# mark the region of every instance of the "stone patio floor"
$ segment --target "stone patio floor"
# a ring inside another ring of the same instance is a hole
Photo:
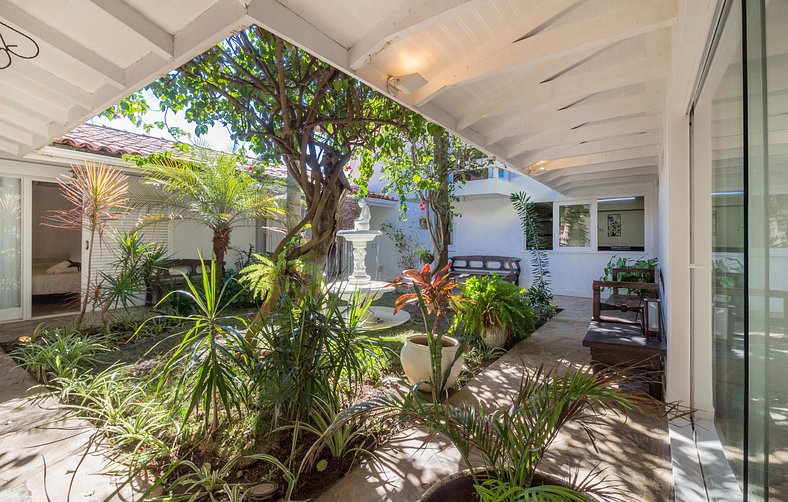
[[[88,421],[68,417],[64,411],[59,409],[56,398],[28,399],[33,393],[27,390],[36,384],[32,377],[0,349],[0,502],[38,502],[42,501],[61,502],[69,501],[140,500],[135,488],[127,485],[114,495],[119,483],[118,478],[102,473],[109,464],[91,440],[95,430]],[[38,322],[0,325],[0,341],[9,341],[23,334],[30,334]]]
[[[564,476],[571,469],[579,469],[581,475],[598,464],[609,480],[618,483],[626,500],[645,502],[673,501],[672,471],[668,427],[665,421],[640,413],[631,413],[626,416],[607,415],[603,417],[597,438],[598,453],[594,450],[584,432],[577,427],[566,427],[558,437],[542,466],[545,471]],[[411,429],[401,434],[377,451],[377,458],[368,460],[352,470],[319,498],[319,502],[415,501],[430,486],[441,478],[465,468],[458,451],[446,441],[439,438],[430,439],[425,431]],[[472,380],[450,399],[453,404],[480,403],[486,406],[504,406],[519,386],[523,368],[536,368],[543,362],[548,368],[557,363],[579,367],[589,364],[589,352],[581,343],[589,324],[591,309],[591,299],[557,296],[558,303],[564,310]]]

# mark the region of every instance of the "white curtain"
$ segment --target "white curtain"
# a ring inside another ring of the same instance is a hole
[[[20,307],[21,296],[20,292],[21,284],[21,188],[20,180],[16,178],[0,177],[0,310]]]

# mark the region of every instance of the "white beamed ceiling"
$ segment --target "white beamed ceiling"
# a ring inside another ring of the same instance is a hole
[[[666,81],[671,68],[672,30],[679,14],[678,0],[100,0],[6,0],[0,4],[0,20],[32,36],[41,46],[41,56],[33,60],[15,59],[10,67],[0,72],[0,150],[19,156],[42,146],[129,94],[188,60],[235,31],[256,23],[299,45],[449,129],[491,155],[567,194],[580,188],[655,183],[661,148]],[[410,95],[386,87],[387,77],[417,72],[427,79],[427,84]]]

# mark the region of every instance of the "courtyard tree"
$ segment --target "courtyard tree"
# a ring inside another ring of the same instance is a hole
[[[454,217],[460,216],[455,211],[456,191],[466,180],[470,171],[487,168],[489,161],[484,154],[439,126],[414,113],[409,113],[405,122],[406,126],[401,128],[384,128],[374,151],[364,151],[357,181],[364,193],[375,168],[379,168],[386,181],[384,191],[398,198],[400,205],[400,214],[403,218],[407,210],[407,202],[415,200],[419,202],[419,207],[424,213],[424,219],[435,253],[434,270],[441,270],[448,262],[448,250]]]
[[[344,168],[359,148],[373,148],[378,131],[385,127],[399,124],[403,114],[401,106],[344,73],[260,27],[253,26],[228,38],[146,88],[157,98],[162,111],[183,112],[187,120],[194,124],[197,136],[206,133],[212,124],[221,123],[228,128],[233,139],[265,163],[286,164],[289,180],[302,190],[306,210],[291,221],[286,235],[274,253],[275,261],[283,252],[289,261],[311,254],[318,264],[323,264],[335,239],[337,210],[350,187]],[[138,92],[106,111],[110,117],[126,116],[139,125],[146,125],[144,116],[151,108],[144,92]]]

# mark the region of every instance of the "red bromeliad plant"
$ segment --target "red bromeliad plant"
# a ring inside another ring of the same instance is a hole
[[[448,318],[449,313],[453,311],[454,299],[452,295],[452,290],[457,287],[457,283],[449,276],[450,266],[448,265],[433,274],[429,263],[425,264],[421,270],[415,269],[410,269],[403,271],[403,275],[393,280],[390,285],[407,285],[412,287],[415,292],[409,292],[399,296],[395,303],[394,309],[396,314],[408,304],[418,304],[423,317],[431,359],[432,373],[432,381],[440,384],[432,386],[433,399],[436,400],[443,388],[447,376],[441,373],[442,363],[443,333],[439,328],[440,318]],[[457,352],[459,358],[461,350]],[[429,321],[432,314],[432,322]]]

